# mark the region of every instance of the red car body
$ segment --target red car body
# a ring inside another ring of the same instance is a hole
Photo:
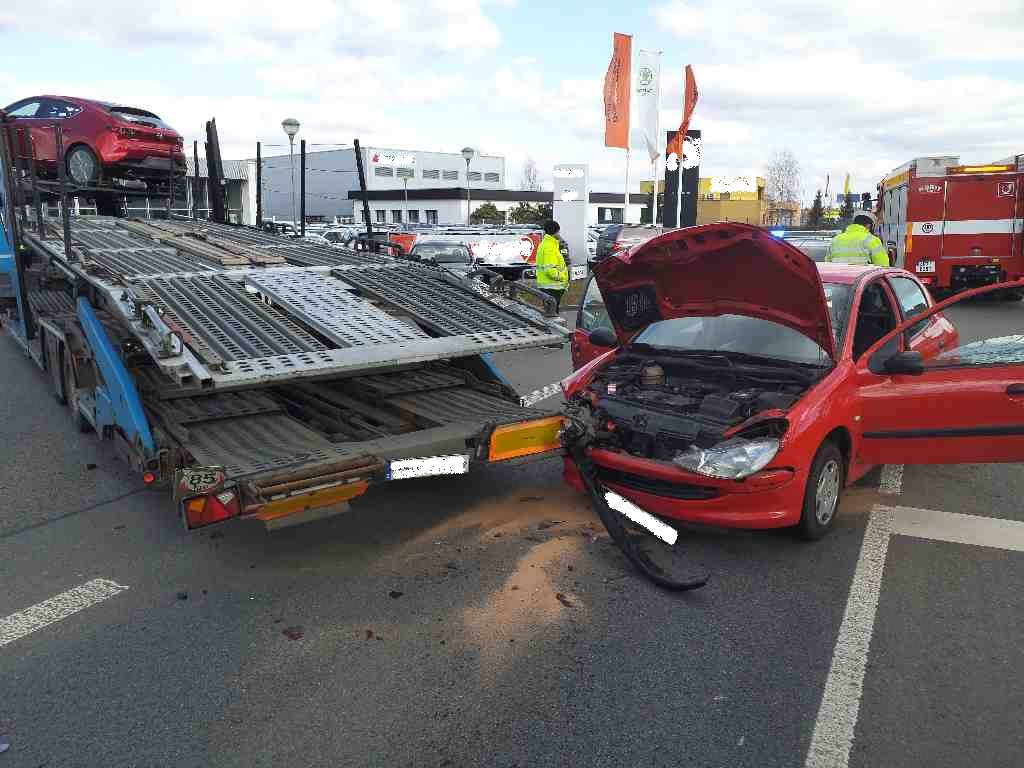
[[[830,358],[823,371],[790,406],[757,414],[723,433],[742,437],[744,428],[772,424],[779,448],[763,468],[738,479],[725,479],[682,468],[675,460],[658,459],[597,441],[587,448],[601,484],[650,513],[677,520],[723,527],[769,528],[805,525],[805,510],[820,481],[819,457],[825,453],[841,457],[837,487],[852,484],[875,465],[1024,461],[1024,335],[958,347],[958,332],[938,311],[955,300],[936,305],[918,280],[903,270],[815,263],[799,250],[755,227],[721,223],[673,231],[597,264],[594,274],[620,345],[586,362],[595,351],[581,330],[573,342],[577,371],[561,383],[569,405],[593,416],[597,429],[613,436],[625,423],[607,418],[605,399],[622,400],[624,383],[595,383],[621,360],[636,356],[632,344],[648,327],[662,319],[737,316],[767,320],[801,334]],[[849,296],[848,309],[836,316],[826,300],[826,293]],[[563,475],[568,484],[583,490],[576,465],[566,456]],[[635,409],[643,425],[655,412]],[[671,355],[657,358],[660,363],[671,373]],[[845,327],[833,334],[833,316]],[[658,354],[647,347],[639,357]]]
[[[182,136],[154,114],[146,110],[79,98],[47,95],[23,99],[5,108],[13,123],[14,140],[22,157],[28,157],[33,148],[28,144],[31,137],[39,172],[44,175],[55,175],[57,154],[54,125],[59,124],[62,129],[64,151],[72,181],[82,185],[112,178],[145,179],[166,179],[172,162],[178,175],[185,169]],[[89,167],[89,154],[96,162],[88,179],[83,178]]]

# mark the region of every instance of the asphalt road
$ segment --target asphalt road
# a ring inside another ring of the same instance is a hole
[[[467,477],[403,481],[374,489],[339,517],[269,534],[246,522],[190,534],[181,529],[164,494],[141,489],[107,445],[73,432],[60,405],[39,395],[46,382],[7,338],[0,338],[0,416],[4,434],[0,471],[0,620],[43,603],[41,623],[61,606],[43,602],[101,578],[125,588],[67,617],[0,645],[0,745],[0,767],[155,766],[817,766],[808,755],[812,739],[827,731],[822,700],[848,632],[844,617],[861,590],[865,528],[884,504],[1013,520],[1023,520],[1024,475],[1018,466],[906,467],[881,495],[879,471],[846,494],[834,534],[812,545],[781,532],[695,531],[684,540],[695,569],[712,573],[706,589],[682,595],[664,593],[638,577],[604,535],[588,506],[562,484],[555,456],[483,469]],[[1024,748],[1019,728],[1022,552],[909,536],[893,531],[878,579],[873,634],[854,717],[849,766],[1017,765]],[[523,391],[546,385],[568,371],[568,350],[546,349],[497,357],[511,381]],[[960,328],[990,335],[1024,327],[1024,305],[977,304],[954,313]]]

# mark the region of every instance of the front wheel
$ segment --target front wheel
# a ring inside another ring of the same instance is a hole
[[[99,178],[99,164],[96,156],[90,148],[84,145],[76,145],[67,153],[66,160],[67,173],[71,180],[78,186],[87,186],[93,184]]]
[[[844,466],[842,453],[833,441],[829,440],[822,445],[812,463],[807,483],[800,522],[797,527],[797,531],[801,537],[810,540],[820,539],[830,531],[835,521],[844,478]]]

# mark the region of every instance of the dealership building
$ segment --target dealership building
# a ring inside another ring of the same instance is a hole
[[[460,224],[466,222],[471,211],[488,202],[504,213],[522,203],[552,203],[553,192],[509,189],[505,159],[499,156],[475,154],[467,167],[463,154],[373,147],[361,147],[371,221],[375,223],[415,223]],[[354,148],[306,153],[306,221],[342,221],[363,222],[363,213]],[[263,158],[261,165],[262,209],[265,220],[292,221],[292,181],[294,181],[296,218],[299,214],[300,176],[300,157],[296,154],[292,160],[288,155]],[[623,218],[623,193],[590,192],[588,216],[590,223],[622,222]],[[627,221],[639,221],[644,207],[650,205],[650,199],[641,194],[631,194]]]

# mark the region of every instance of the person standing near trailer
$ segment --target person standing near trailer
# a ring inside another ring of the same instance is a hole
[[[539,288],[554,299],[556,303],[556,311],[560,311],[560,305],[561,299],[568,286],[569,278],[568,268],[562,255],[558,235],[560,228],[559,224],[554,220],[545,222],[544,229],[545,234],[537,248],[536,265],[537,283]]]

